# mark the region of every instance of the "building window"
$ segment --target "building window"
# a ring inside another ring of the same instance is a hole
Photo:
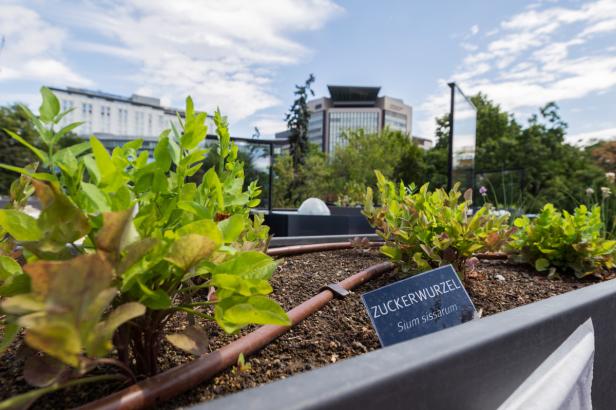
[[[407,132],[408,128],[407,116],[393,111],[386,110],[384,113],[384,125],[388,127],[392,130],[402,131],[403,132]]]
[[[135,134],[138,136],[144,136],[145,132],[145,113],[141,112],[135,112]]]
[[[84,123],[84,132],[87,134],[91,134],[93,131],[93,120],[92,115],[93,107],[91,103],[82,103],[82,119]]]
[[[118,133],[122,135],[127,135],[128,133],[128,110],[124,108],[119,108],[118,111]]]
[[[343,134],[347,132],[363,129],[366,134],[376,133],[380,130],[379,121],[379,113],[374,111],[329,111],[329,139],[328,148],[330,153],[334,152],[336,147],[345,145]]]
[[[74,109],[74,105],[73,101],[69,100],[62,100],[62,112],[63,112]],[[73,112],[71,111],[70,113],[64,116],[61,122],[62,126],[65,126],[73,122]]]
[[[111,107],[107,106],[101,106],[100,108],[101,120],[101,132],[108,133],[110,133],[111,129]]]

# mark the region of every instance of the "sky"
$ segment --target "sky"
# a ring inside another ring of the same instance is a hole
[[[313,87],[317,97],[327,95],[327,84],[381,86],[381,94],[401,98],[414,109],[413,135],[433,138],[435,117],[448,112],[449,96],[447,82],[456,81],[468,96],[481,91],[523,122],[542,105],[553,100],[560,106],[563,119],[569,124],[567,140],[576,143],[616,137],[616,0],[563,1],[447,0],[438,1],[398,0],[172,0],[0,0],[0,105],[20,101],[36,107],[40,100],[37,92],[41,85],[80,87],[128,96],[134,93],[157,97],[167,106],[182,108],[184,97],[191,94],[198,108],[210,112],[218,107],[229,117],[232,135],[250,137],[258,126],[264,139],[285,128],[284,117],[293,100],[294,87],[313,73],[317,79]]]

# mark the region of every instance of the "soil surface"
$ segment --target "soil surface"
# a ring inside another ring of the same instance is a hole
[[[246,359],[247,366],[243,369],[233,368],[158,407],[164,409],[178,409],[244,389],[287,377],[293,374],[320,367],[379,348],[379,343],[360,298],[360,294],[380,287],[399,279],[395,271],[376,278],[358,288],[342,301],[336,299],[255,355]],[[477,309],[481,309],[484,316],[509,309],[596,283],[596,278],[581,280],[566,276],[556,280],[550,280],[524,265],[511,264],[505,261],[491,261],[481,260],[467,280],[466,287]],[[274,290],[272,297],[288,310],[316,294],[323,285],[341,280],[363,269],[386,260],[377,250],[348,250],[313,253],[285,258],[271,280]],[[71,408],[103,396],[124,386],[112,382],[74,388],[45,396],[34,404],[34,409],[54,409]],[[21,342],[17,341],[0,361],[0,401],[15,394],[29,389],[20,373],[24,363],[16,353]],[[197,320],[210,336],[210,350],[214,350],[251,331],[255,327],[244,329],[239,335],[231,336],[225,334],[212,323]],[[164,342],[164,351],[160,359],[160,366],[163,370],[191,360],[193,358]],[[185,316],[179,316],[168,324],[168,334],[187,325]]]

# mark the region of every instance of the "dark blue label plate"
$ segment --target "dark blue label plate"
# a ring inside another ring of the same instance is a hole
[[[362,295],[362,299],[373,325],[376,330],[382,346],[387,346],[463,323],[473,319],[475,312],[475,308],[452,265],[448,265],[419,274],[375,290]]]

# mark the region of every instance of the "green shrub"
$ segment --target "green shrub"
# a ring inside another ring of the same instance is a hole
[[[263,252],[268,240],[268,231],[260,218],[250,219],[249,210],[258,204],[259,189],[254,182],[244,191],[243,164],[237,160],[238,149],[231,141],[225,119],[217,112],[215,117],[218,139],[218,165],[206,171],[200,183],[189,182],[189,178],[200,170],[206,152],[201,145],[207,131],[206,114],[195,112],[190,96],[186,101],[185,119],[179,119],[180,127],[162,133],[151,161],[146,151],[139,151],[142,141],[137,139],[117,148],[110,154],[93,135],[90,140],[64,149],[57,149],[58,140],[77,125],[72,124],[56,132],[55,127],[67,112],[60,113],[59,101],[49,90],[42,88],[43,101],[39,116],[29,115],[45,146],[42,150],[34,147],[12,132],[8,134],[34,152],[43,168],[38,173],[36,164],[28,168],[2,167],[22,174],[11,188],[12,199],[10,209],[0,210],[0,282],[1,310],[6,316],[4,341],[0,345],[0,353],[23,327],[27,346],[39,352],[26,362],[25,375],[45,369],[46,380],[29,380],[33,385],[44,388],[12,399],[11,405],[80,381],[98,381],[96,377],[78,379],[100,364],[114,364],[126,374],[151,374],[156,372],[161,343],[165,339],[177,347],[201,355],[207,346],[207,336],[202,329],[192,326],[182,333],[165,335],[165,324],[181,311],[194,323],[194,317],[215,320],[224,331],[232,333],[249,324],[289,325],[290,321],[282,308],[266,296],[273,290],[268,281],[278,264]],[[34,191],[43,210],[37,220],[22,211],[27,198]],[[26,264],[22,268],[9,257],[17,245],[23,247]],[[213,289],[216,297],[198,297]],[[114,349],[118,359],[104,358]]]
[[[410,273],[452,263],[462,278],[466,268],[465,263],[474,253],[498,250],[506,241],[511,229],[505,224],[507,216],[495,216],[485,205],[471,216],[472,191],[468,189],[463,198],[456,185],[449,193],[442,189],[429,191],[427,183],[418,190],[412,185],[407,187],[402,182],[397,186],[392,182],[385,179],[380,172],[376,171],[380,208],[374,208],[371,188],[367,192],[364,213],[386,243],[380,251],[399,264],[403,272]]]
[[[600,269],[614,267],[614,253],[616,249],[616,241],[603,239],[603,226],[600,206],[595,206],[590,210],[584,205],[578,206],[571,215],[568,211],[559,211],[551,204],[546,204],[536,218],[530,219],[525,216],[518,218],[514,221],[517,231],[512,235],[510,243],[511,250],[514,254],[515,259],[534,264],[536,271],[548,271],[553,274],[558,270],[574,272],[576,276],[580,278],[596,272]]]

